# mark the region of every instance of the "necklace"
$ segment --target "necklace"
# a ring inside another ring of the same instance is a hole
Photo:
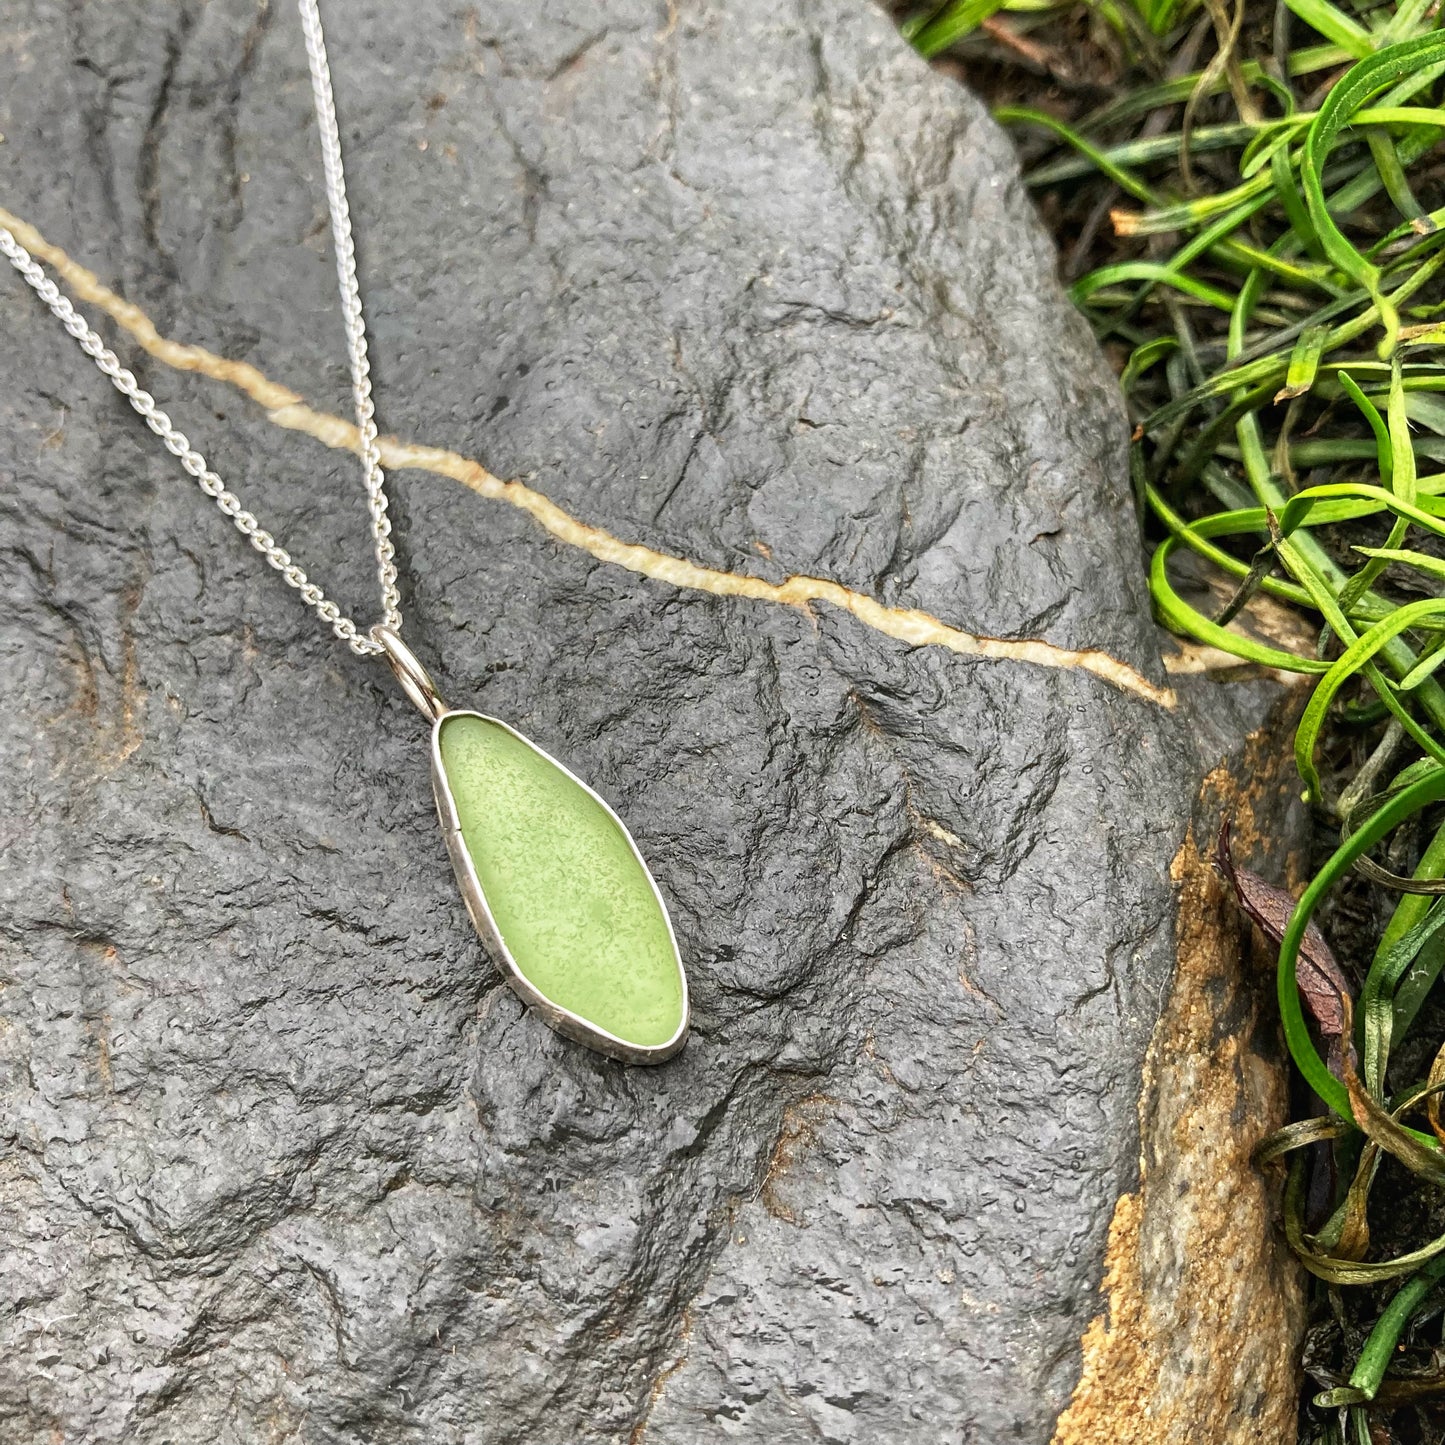
[[[659,1063],[681,1049],[690,1022],[687,982],[665,903],[629,831],[605,801],[561,764],[508,724],[479,712],[448,707],[403,637],[398,575],[378,445],[364,323],[336,113],[317,0],[298,0],[311,76],[360,443],[359,447],[383,619],[364,633],[322,590],[217,475],[9,230],[0,226],[0,251],[182,466],[266,561],[356,656],[386,659],[405,694],[431,724],[431,767],[435,799],[448,853],[472,923],[511,987],[553,1029],[602,1053],[633,1063]]]

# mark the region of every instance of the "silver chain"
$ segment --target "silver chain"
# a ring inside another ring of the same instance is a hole
[[[356,418],[360,437],[364,484],[373,535],[385,627],[399,634],[402,622],[390,522],[378,447],[365,329],[333,91],[317,0],[297,0],[311,73],[314,106],[322,145],[326,195],[330,215],[338,281],[345,322]]]
[[[298,0],[311,74],[314,104],[322,146],[326,190],[347,341],[365,487],[382,601],[382,627],[399,634],[402,626],[394,551],[375,423],[365,330],[335,108],[317,0]],[[73,306],[71,302],[9,230],[0,225],[0,251],[204,491],[265,559],[356,655],[388,656],[386,648],[344,615],[229,489],[190,443]]]

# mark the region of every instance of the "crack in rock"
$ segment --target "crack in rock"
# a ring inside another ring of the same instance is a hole
[[[527,513],[552,536],[601,560],[675,587],[802,608],[821,601],[853,615],[866,626],[911,646],[938,646],[963,656],[1090,673],[1120,690],[1171,710],[1178,701],[1173,689],[1153,683],[1132,666],[1102,650],[1065,648],[1039,639],[999,638],[968,632],[919,609],[896,608],[826,578],[795,574],[778,583],[749,575],[707,567],[616,536],[575,517],[526,483],[499,479],[478,462],[451,450],[385,437],[379,443],[384,464],[391,469],[420,469],[459,482],[480,496],[510,504]],[[310,407],[300,395],[251,366],[163,336],[142,309],[108,289],[91,270],[78,263],[23,220],[0,207],[0,220],[32,254],[49,264],[82,299],[100,307],[149,354],[176,369],[198,373],[233,386],[267,409],[270,421],[308,435],[332,448],[355,452],[360,444],[354,424]]]

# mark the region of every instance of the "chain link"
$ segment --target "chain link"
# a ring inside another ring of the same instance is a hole
[[[367,344],[334,97],[317,0],[298,0],[312,83],[314,107],[322,146],[325,185],[352,378],[354,404],[360,438],[364,483],[373,536],[385,626],[399,634],[402,622],[390,522],[377,440]]]
[[[298,0],[310,67],[315,108],[322,145],[326,189],[348,347],[364,481],[386,628],[398,634],[402,624],[395,557],[378,444],[364,324],[334,101],[316,0]],[[347,646],[359,656],[384,656],[385,648],[344,615],[225,484],[130,371],[118,359],[55,283],[9,230],[0,225],[0,250],[72,337],[236,528]]]

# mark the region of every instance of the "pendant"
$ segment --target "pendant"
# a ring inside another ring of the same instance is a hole
[[[690,1021],[687,981],[664,901],[627,828],[604,800],[560,763],[512,727],[483,713],[446,707],[416,657],[396,633],[380,625],[370,634],[384,651],[408,697],[430,720],[433,787],[448,853],[473,925],[510,986],[553,1030],[606,1055],[637,1065],[662,1062],[682,1048]]]

